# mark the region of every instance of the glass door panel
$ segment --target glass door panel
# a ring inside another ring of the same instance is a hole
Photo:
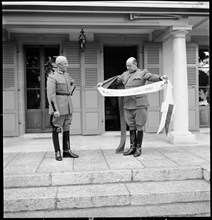
[[[38,109],[41,107],[40,102],[41,102],[40,95],[40,79],[41,81],[40,72],[40,56],[39,47],[35,48],[26,48],[26,79],[27,99],[27,109]]]
[[[59,53],[59,46],[54,46],[48,45],[49,46],[40,45],[32,46],[25,46],[25,57],[26,87],[26,132],[49,132],[51,129],[49,118],[48,109],[47,90],[46,88],[48,75],[54,71],[54,65],[55,59]]]
[[[56,58],[59,54],[59,47],[57,46],[45,46],[44,49],[44,72],[43,76],[44,76],[43,82],[44,82],[43,86],[45,91],[43,93],[43,98],[44,96],[43,103],[43,112],[45,116],[43,121],[43,125],[44,129],[46,132],[51,130],[52,129],[50,125],[50,117],[48,113],[49,109],[49,105],[47,97],[47,79],[50,73],[54,72],[54,71],[56,67],[55,64],[55,60]]]

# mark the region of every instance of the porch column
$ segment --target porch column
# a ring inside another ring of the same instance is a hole
[[[168,138],[170,142],[174,144],[181,143],[197,143],[195,135],[191,133],[188,129],[189,123],[189,114],[188,91],[188,84],[187,73],[186,42],[185,35],[189,32],[185,30],[176,30],[172,32],[173,44],[173,95],[176,106],[174,114],[173,123],[173,130],[170,134]]]
[[[24,96],[25,98],[24,91],[24,57],[23,44],[19,42],[18,44],[17,53],[17,76],[18,94],[18,98],[19,116],[19,135],[21,135],[25,134],[25,113]]]

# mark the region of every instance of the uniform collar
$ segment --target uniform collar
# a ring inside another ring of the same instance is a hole
[[[137,69],[131,72],[128,73],[132,74],[135,73],[137,70]]]
[[[60,74],[64,74],[66,72],[60,71],[62,70],[57,69],[57,72]]]

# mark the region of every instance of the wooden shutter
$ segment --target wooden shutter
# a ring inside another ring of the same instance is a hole
[[[75,80],[77,87],[76,87],[74,92],[72,98],[74,109],[72,124],[70,130],[71,128],[71,134],[82,134],[82,121],[81,114],[82,110],[81,101],[81,76],[80,61],[80,57],[79,46],[78,42],[66,42],[63,46],[64,56],[66,56],[69,64],[68,71],[68,72],[73,79]]]
[[[146,69],[153,74],[160,75],[162,74],[162,47],[161,43],[145,43],[144,46],[144,68]],[[145,131],[148,132],[157,132],[159,126],[161,115],[161,114],[160,110],[162,101],[162,91],[158,92],[148,94],[149,103],[150,105],[148,109],[148,113],[147,120],[145,127]]]
[[[17,64],[16,49],[16,45],[12,42],[3,42],[3,73],[2,71],[3,77],[3,129],[3,135],[6,136],[17,136],[19,135],[18,128],[18,110],[17,79]]]
[[[198,48],[196,44],[192,44],[188,43],[189,44],[186,44],[187,66],[188,82],[188,92],[189,112],[189,130],[198,130],[199,126],[199,103],[198,96],[199,98],[198,91]]]
[[[83,110],[82,114],[83,126],[83,135],[97,134],[101,134],[102,130],[101,116],[100,105],[100,96],[96,88],[96,85],[99,81],[99,77],[100,59],[98,53],[99,55],[99,44],[96,42],[89,42],[86,44],[86,48],[85,50],[82,54],[82,64],[81,66],[83,74],[82,85],[82,102]]]

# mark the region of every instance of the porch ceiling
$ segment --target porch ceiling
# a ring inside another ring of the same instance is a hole
[[[157,12],[170,13],[187,14],[187,15],[196,13],[199,14],[209,13],[209,2],[203,2],[195,1],[191,2],[185,1],[64,1],[66,2],[58,1],[59,2],[41,1],[10,2],[6,1],[8,2],[3,2],[4,10],[16,12],[14,11],[29,11],[33,12],[37,11],[41,12],[42,11],[48,11],[61,12],[59,11],[66,12],[64,11],[70,12],[74,12],[79,13],[77,12],[100,13],[98,12],[105,13],[124,13],[147,12]]]
[[[72,2],[66,1],[68,2],[3,2],[3,25],[4,33],[13,34],[62,34],[79,33],[82,27],[87,32],[91,32],[95,34],[145,34],[160,33],[164,31],[169,27],[173,25],[181,26],[188,25],[193,27],[189,34],[192,36],[196,35],[201,36],[209,36],[209,4],[198,2],[182,2],[175,1],[171,2],[163,1],[129,1],[115,1],[111,2],[107,1],[92,1],[88,2],[86,1]],[[130,13],[137,13],[141,15],[141,19],[137,20],[130,20]],[[180,16],[180,19],[176,20],[176,16]],[[160,19],[161,16],[165,16],[165,18]]]

